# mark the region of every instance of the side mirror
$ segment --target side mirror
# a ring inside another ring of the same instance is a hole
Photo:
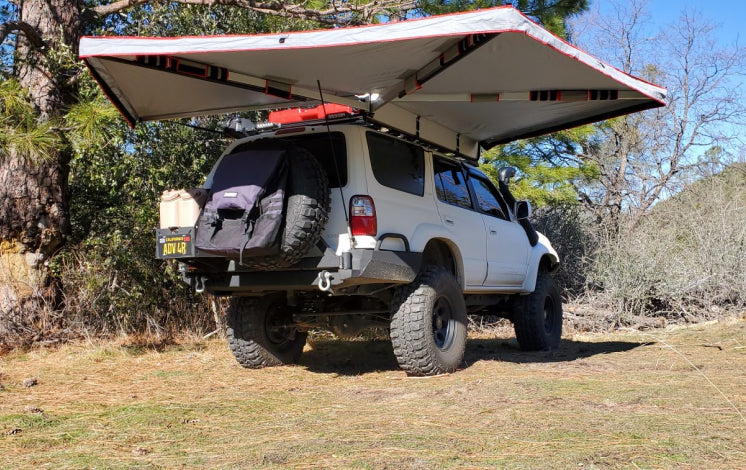
[[[516,169],[512,167],[501,167],[498,172],[499,181],[507,185],[510,179],[516,175]]]
[[[532,209],[531,205],[529,201],[522,200],[516,202],[515,209],[516,220],[526,220],[530,218],[532,214]]]

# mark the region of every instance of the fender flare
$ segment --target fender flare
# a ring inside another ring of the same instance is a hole
[[[558,268],[560,260],[558,254],[551,245],[548,239],[542,234],[538,232],[538,243],[532,247],[529,258],[527,274],[521,290],[526,293],[530,293],[535,290],[538,273],[542,262],[546,259],[549,265],[549,271],[552,272]]]
[[[410,240],[412,250],[416,252],[423,253],[428,243],[432,241],[438,241],[444,243],[450,251],[454,261],[456,273],[455,274],[456,279],[462,289],[465,287],[464,278],[464,267],[462,254],[457,244],[452,241],[450,232],[445,229],[441,226],[436,224],[422,224],[417,226]]]

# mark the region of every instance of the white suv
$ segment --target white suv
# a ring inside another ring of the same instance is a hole
[[[199,218],[162,224],[158,232],[157,257],[179,259],[185,281],[200,291],[231,297],[227,335],[235,358],[246,367],[262,367],[298,361],[310,329],[327,328],[340,337],[352,337],[369,327],[388,328],[398,364],[410,375],[428,375],[454,371],[463,361],[467,332],[467,313],[498,315],[512,320],[520,347],[527,350],[553,349],[559,344],[562,327],[561,298],[551,276],[560,260],[548,240],[532,228],[528,220],[531,209],[526,201],[515,201],[506,185],[515,170],[503,168],[497,187],[471,162],[418,141],[415,137],[377,126],[351,110],[321,119],[305,116],[293,119],[288,110],[274,115],[274,123],[235,141],[216,164],[202,188],[208,199],[198,197]],[[240,198],[236,185],[243,177],[256,198],[242,213],[210,208],[210,201],[217,197]],[[209,240],[234,223],[241,225],[246,240],[233,252],[216,250]],[[269,189],[248,177],[256,163],[285,173],[266,172]],[[252,245],[252,234],[261,233],[271,244]]]

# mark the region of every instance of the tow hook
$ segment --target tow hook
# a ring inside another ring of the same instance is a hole
[[[333,277],[332,274],[325,270],[318,274],[318,286],[320,291],[329,293],[333,295],[333,291],[331,286]]]
[[[205,288],[205,280],[203,276],[197,276],[195,279],[195,292],[200,294],[204,292]]]

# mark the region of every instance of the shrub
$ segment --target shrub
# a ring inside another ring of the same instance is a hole
[[[534,213],[533,222],[536,229],[547,236],[560,257],[560,266],[555,275],[558,284],[566,297],[577,297],[583,293],[587,283],[586,274],[598,244],[595,223],[591,216],[578,205],[560,205],[562,206],[540,208]]]
[[[158,222],[158,206],[162,190],[199,186],[226,143],[220,138],[171,123],[141,124],[135,131],[120,129],[116,139],[123,139],[114,146],[105,146],[84,152],[71,163],[71,218],[73,231],[70,242],[54,260],[53,268],[61,282],[63,291],[62,307],[66,328],[72,332],[92,334],[132,333],[169,334],[179,332],[202,332],[214,328],[215,303],[207,296],[195,295],[181,280],[175,263],[155,260],[155,228]]]
[[[675,197],[660,203],[636,225],[623,228],[601,244],[588,278],[603,289],[601,296],[619,315],[622,322],[630,314],[661,315],[691,319],[695,315],[709,315],[721,308],[741,308],[746,306],[746,164],[732,166],[719,175],[699,181]]]

